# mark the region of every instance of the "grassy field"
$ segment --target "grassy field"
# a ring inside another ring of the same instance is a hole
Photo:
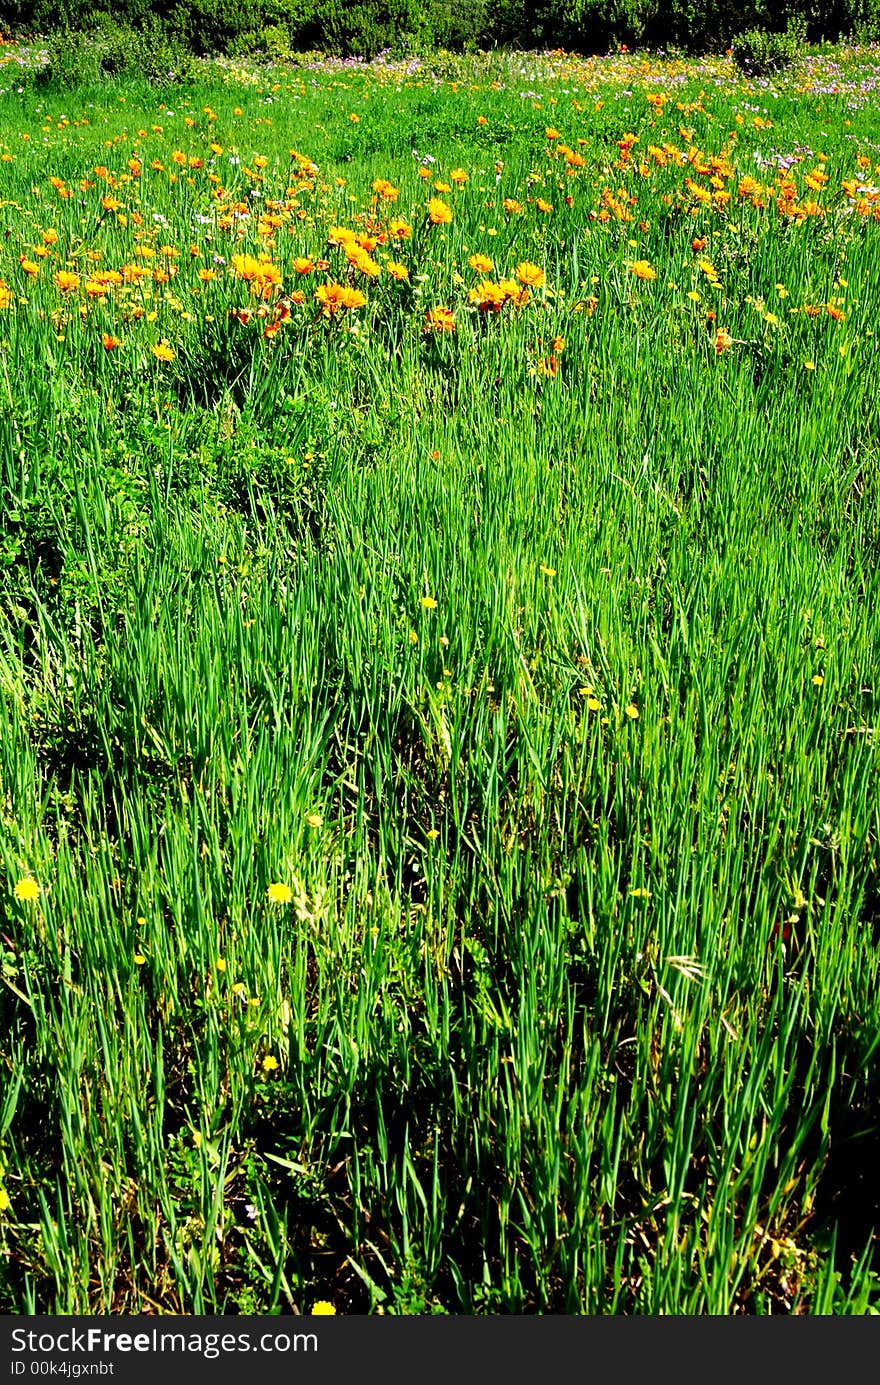
[[[214,63],[185,88],[42,86],[7,45],[0,117],[0,1305],[15,1312],[279,1312],[856,1313],[880,1311],[880,929],[878,751],[880,412],[880,52],[830,49],[771,82],[746,82],[729,61],[551,55],[243,70]]]

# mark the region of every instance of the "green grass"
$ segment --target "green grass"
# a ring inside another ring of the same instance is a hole
[[[205,69],[198,83],[158,93],[130,82],[60,92],[16,71],[0,102],[0,543],[0,1302],[16,1312],[306,1312],[320,1298],[344,1312],[876,1313],[880,1036],[877,753],[880,213],[876,51],[836,50],[767,87],[747,84],[729,62],[479,56],[431,74],[396,68]],[[326,238],[331,225],[368,230],[408,221],[413,237],[369,252],[406,263],[410,280],[365,279]],[[547,281],[496,314],[468,302],[474,252],[491,255],[498,279],[536,263]],[[284,278],[263,300],[230,268],[233,254],[264,252]],[[314,298],[316,282],[353,280],[367,303],[327,319]],[[88,276],[140,262],[149,275],[87,295]],[[423,330],[436,306],[454,311],[455,332]],[[298,277],[293,257],[328,258],[331,270]],[[454,210],[448,226],[426,221],[434,194]],[[800,152],[786,197],[776,158]],[[400,188],[394,203],[376,202],[374,178]],[[585,162],[567,164],[547,125]]]

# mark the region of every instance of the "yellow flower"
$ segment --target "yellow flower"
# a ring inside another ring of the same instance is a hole
[[[58,270],[53,278],[57,288],[62,292],[68,292],[76,289],[80,286],[81,280],[79,275],[73,272],[62,270]]]
[[[436,609],[438,602],[432,597],[427,595],[420,598],[420,603],[424,609],[429,610]]]
[[[630,702],[624,709],[626,715],[631,719],[638,719],[639,711],[635,703]]]
[[[312,1315],[317,1316],[331,1316],[336,1315],[336,1309],[333,1304],[328,1301],[322,1300],[318,1300],[312,1307]]]
[[[387,180],[378,178],[373,181],[372,186],[373,191],[379,196],[388,201],[395,201],[399,194],[399,189]]]
[[[335,225],[330,227],[327,238],[328,244],[332,246],[337,245],[346,245],[355,241],[355,233],[351,230],[347,228]]]
[[[454,332],[456,328],[454,314],[447,306],[441,305],[429,310],[426,315],[423,331],[427,332],[432,331],[439,333]]]
[[[819,674],[815,674],[812,678],[812,682],[815,686],[819,687],[824,684],[824,679],[823,675]]]
[[[431,198],[428,203],[428,216],[432,224],[438,225],[451,223],[453,219],[452,209],[439,198]]]
[[[381,267],[361,246],[353,245],[344,249],[348,262],[366,276],[370,278],[377,278],[381,273]]]
[[[542,574],[548,577],[555,577],[557,574],[557,569],[543,565],[540,565],[540,570]]]
[[[317,812],[314,812],[306,815],[306,821],[309,826],[313,828],[320,828],[323,824],[324,819],[321,814]]]
[[[216,966],[216,970],[221,973],[225,972],[227,968],[227,962],[225,958],[221,957],[217,959]]]
[[[0,1213],[5,1212],[11,1207],[11,1201],[7,1192],[4,1187],[0,1187]]]
[[[638,278],[645,281],[651,281],[656,279],[656,271],[646,260],[638,260],[627,265],[631,272]]]
[[[483,274],[491,273],[494,269],[494,262],[490,257],[479,253],[471,255],[468,262],[471,268],[477,272]]]
[[[30,902],[35,901],[39,898],[40,890],[37,881],[30,877],[19,880],[15,885],[13,893],[17,900]]]
[[[540,267],[530,262],[523,261],[517,265],[516,274],[520,283],[529,287],[542,287],[546,281],[546,275]]]
[[[484,280],[477,286],[469,291],[468,297],[470,302],[477,304],[483,312],[499,312],[509,297],[501,284],[488,280]]]
[[[261,1062],[262,1070],[266,1073],[276,1070],[279,1066],[277,1058],[271,1055],[266,1055]]]
[[[268,898],[271,903],[283,905],[289,904],[294,896],[291,889],[285,882],[274,882],[269,884],[267,891]]]
[[[151,352],[159,361],[168,362],[173,360],[175,355],[174,351],[166,340],[162,340],[151,347]]]
[[[332,283],[328,283],[320,286],[315,293],[315,298],[321,304],[323,315],[327,317],[333,317],[342,309],[353,310],[364,306],[367,302],[366,298],[360,291],[350,287]]]

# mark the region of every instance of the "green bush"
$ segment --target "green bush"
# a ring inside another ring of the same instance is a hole
[[[126,74],[141,76],[155,86],[186,77],[191,71],[192,59],[187,50],[168,33],[154,16],[149,16],[139,28],[118,22],[106,13],[96,12],[90,29],[62,28],[51,33],[47,42],[48,61],[43,77],[65,86],[80,86],[108,77]]]
[[[432,40],[431,11],[415,0],[352,0],[325,0],[320,9],[322,33],[321,45],[346,55],[355,55],[371,58],[384,49],[416,46]]]
[[[77,80],[80,70],[93,73],[95,61],[86,37],[101,29],[106,57],[98,57],[99,71],[113,65],[115,51],[140,49],[140,59],[155,73],[176,68],[178,55],[163,48],[162,31],[173,43],[199,55],[246,52],[283,60],[289,53],[313,49],[370,56],[385,48],[438,47],[457,49],[512,44],[525,47],[558,46],[585,53],[603,51],[617,44],[718,52],[730,46],[736,34],[738,51],[749,58],[751,70],[783,61],[788,41],[780,31],[793,32],[814,41],[852,34],[863,41],[880,36],[880,0],[120,0],[112,14],[99,15],[88,0],[13,0],[0,9],[4,26],[65,36],[53,44],[53,63],[62,80]],[[118,41],[111,36],[112,27],[147,39]],[[70,35],[81,36],[70,46]]]
[[[64,28],[54,31],[49,37],[46,45],[47,63],[41,74],[44,79],[53,81],[63,86],[85,85],[100,80],[102,71],[98,50],[91,37],[83,32]]]
[[[797,58],[799,50],[806,40],[806,26],[802,22],[790,21],[785,33],[774,33],[758,28],[749,30],[737,36],[732,42],[732,54],[735,62],[743,73],[753,76],[763,76],[787,67]]]

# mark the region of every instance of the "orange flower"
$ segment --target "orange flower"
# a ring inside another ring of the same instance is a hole
[[[109,352],[119,347],[121,343],[118,338],[106,332],[102,333],[102,344],[104,349]]]
[[[70,271],[58,270],[54,276],[54,281],[58,289],[63,293],[69,292],[76,289],[80,286],[81,280],[79,275]]]
[[[293,266],[296,273],[300,275],[306,275],[312,272],[315,268],[314,261],[306,257],[296,257],[293,262]]]
[[[454,168],[449,175],[450,181],[455,184],[461,186],[468,181],[468,175],[465,170],[458,168]]]
[[[477,253],[470,256],[468,263],[473,270],[479,273],[486,274],[491,273],[494,269],[494,263],[492,259],[486,255]]]
[[[644,281],[651,281],[657,279],[656,271],[646,260],[637,260],[637,261],[629,263],[628,267],[633,274],[638,278]]]
[[[453,311],[446,306],[438,306],[427,311],[423,332],[450,333],[456,331],[456,326]]]
[[[714,347],[716,354],[720,354],[730,348],[733,343],[733,338],[727,329],[723,328],[718,328],[715,335],[714,342]]]
[[[505,198],[503,204],[503,208],[506,214],[510,215],[521,214],[524,209],[522,204],[514,198]]]
[[[428,216],[432,224],[437,225],[448,224],[452,222],[453,218],[453,214],[451,208],[439,198],[431,198],[428,203]]]
[[[207,283],[216,279],[216,272],[212,269],[205,267],[198,269],[197,275],[200,281]]]

